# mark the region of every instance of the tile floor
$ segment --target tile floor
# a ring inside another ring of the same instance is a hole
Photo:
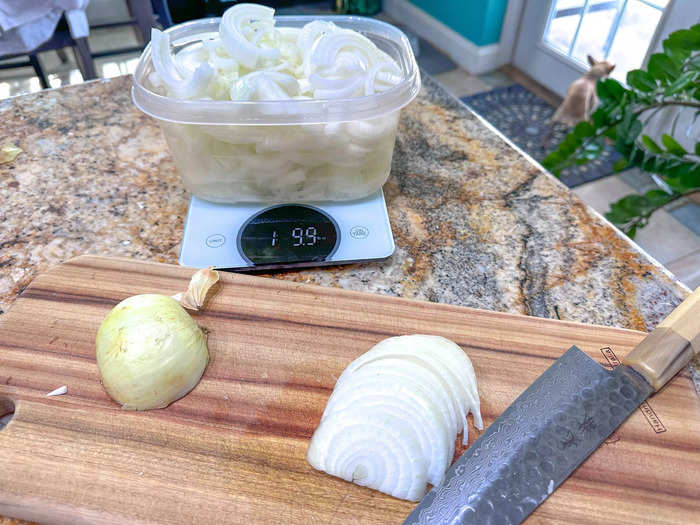
[[[700,205],[693,201],[681,201],[671,208],[654,213],[648,226],[637,233],[636,241],[640,247],[664,265],[689,287],[694,288],[700,285]],[[426,41],[406,31],[417,55],[417,60],[422,70],[431,75],[456,97],[470,95],[498,87],[520,83],[556,107],[561,101],[560,97],[533,81],[522,72],[510,66],[479,76],[472,75],[461,69],[446,55]],[[628,171],[580,186],[572,190],[596,210],[604,214],[612,202],[627,194],[647,191],[656,185],[649,175]],[[47,52],[39,56],[52,88],[81,82],[82,78],[71,52],[67,52],[69,60],[62,64],[55,52]],[[40,90],[40,85],[31,68],[0,70],[0,99]],[[89,40],[91,50],[95,51],[137,45],[138,39],[134,30],[130,26],[92,31]],[[96,60],[97,73],[103,77],[112,77],[133,72],[139,55],[133,53]],[[314,6],[288,9],[289,13],[307,14],[327,11],[327,2]],[[379,17],[401,26],[380,13]]]
[[[700,219],[699,204],[689,200],[681,200],[670,207],[653,214],[647,226],[636,233],[635,242],[644,250],[671,271],[674,275],[691,289],[700,286]],[[656,186],[648,175],[637,170],[629,170],[620,174],[610,176],[578,187],[573,190],[581,199],[602,214],[608,210],[610,203],[632,193],[642,193]]]

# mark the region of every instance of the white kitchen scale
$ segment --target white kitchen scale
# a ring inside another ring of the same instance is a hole
[[[291,203],[267,204],[249,203],[241,204],[219,204],[192,197],[187,215],[179,261],[181,265],[200,268],[209,266],[240,271],[342,264],[388,258],[394,251],[395,247],[382,189],[368,197],[354,201],[342,202]]]

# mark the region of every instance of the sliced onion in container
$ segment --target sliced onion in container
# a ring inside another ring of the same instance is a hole
[[[152,58],[154,67],[161,80],[167,84],[171,91],[181,98],[189,98],[198,95],[204,91],[215,73],[212,67],[206,62],[202,62],[191,75],[184,77],[179,72],[170,49],[170,39],[168,34],[152,27],[151,40]]]
[[[311,54],[318,41],[323,35],[341,30],[332,22],[317,20],[305,25],[300,31],[297,38],[297,45],[303,58],[302,69],[303,73],[307,77],[312,73]]]
[[[371,66],[378,55],[375,50],[377,49],[375,44],[370,40],[359,33],[354,31],[342,30],[324,34],[317,42],[311,54],[311,63],[318,67],[330,67],[334,64],[338,54],[343,50],[362,58],[364,62]]]
[[[271,31],[274,27],[274,9],[260,5],[250,4],[238,4],[225,11],[220,24],[220,37],[229,54],[240,63],[251,69],[255,68],[260,58],[271,59],[277,58],[281,52],[277,49],[267,49],[257,46],[256,42],[260,39],[265,31]]]
[[[400,82],[402,78],[400,69],[394,61],[378,63],[369,70],[365,78],[365,95],[373,94],[378,90],[383,90]],[[378,82],[390,85],[385,87],[377,87],[376,84],[377,80]]]
[[[299,86],[297,80],[292,76],[276,71],[257,71],[246,75],[242,77],[232,86],[230,95],[232,100],[283,100],[299,93]]]
[[[356,95],[363,85],[364,81],[363,76],[360,76],[350,79],[345,86],[335,89],[314,89],[314,97],[322,99],[331,99],[351,97]]]

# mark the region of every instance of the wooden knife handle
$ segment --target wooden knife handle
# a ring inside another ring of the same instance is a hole
[[[663,322],[623,359],[622,363],[631,367],[645,378],[657,391],[696,356],[700,353],[700,286],[678,306]]]

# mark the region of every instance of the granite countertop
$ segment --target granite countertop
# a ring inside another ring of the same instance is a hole
[[[395,254],[384,262],[276,273],[271,277],[453,304],[650,331],[688,294],[688,290],[557,181],[514,148],[432,80],[426,77],[419,97],[402,112],[390,180],[383,186],[397,248]],[[134,107],[130,97],[131,78],[124,76],[0,101],[1,141],[17,144],[25,151],[14,162],[0,166],[0,310],[5,311],[38,273],[72,257],[87,253],[176,263],[188,200],[158,125]]]

